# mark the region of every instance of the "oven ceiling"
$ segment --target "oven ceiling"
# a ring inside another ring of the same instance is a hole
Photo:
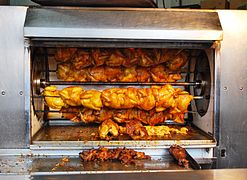
[[[162,9],[131,9],[89,8],[68,8],[63,7],[59,8],[29,8],[27,14],[24,29],[24,37],[59,38],[74,38],[95,39],[146,40],[158,41],[163,40],[203,41],[222,40],[222,29],[217,12],[211,11],[170,10]]]

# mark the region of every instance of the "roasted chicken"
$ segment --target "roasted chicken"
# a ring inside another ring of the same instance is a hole
[[[168,69],[163,65],[159,65],[148,68],[139,67],[135,66],[129,67],[122,67],[100,66],[96,66],[79,69],[74,68],[70,62],[62,63],[57,65],[57,77],[65,81],[78,81],[85,82],[89,81],[94,82],[175,82],[183,77],[177,72]]]
[[[186,127],[184,127],[180,128],[180,130],[176,128],[171,128],[168,126],[144,126],[149,136],[163,136],[173,134],[187,134],[188,130]]]
[[[150,88],[143,88],[139,89],[131,87],[125,88],[112,88],[103,90],[102,92],[97,90],[84,90],[79,87],[68,87],[62,90],[57,90],[55,86],[46,87],[44,91],[45,99],[48,106],[55,109],[61,109],[61,107],[69,105],[72,106],[83,106],[91,109],[98,110],[102,109],[102,107],[106,107],[116,109],[124,109],[137,108],[148,111],[155,108],[156,112],[168,110],[170,114],[179,114],[187,112],[187,108],[190,102],[194,98],[188,92],[184,91],[179,88],[174,88],[170,85],[163,86],[154,86]],[[54,95],[55,97],[51,96]]]
[[[113,121],[109,119],[105,121],[99,126],[99,134],[101,139],[104,139],[109,140],[113,137],[118,137],[119,135],[119,128],[118,124]]]
[[[174,145],[170,147],[169,150],[170,154],[178,161],[178,165],[183,166],[187,168],[189,168],[189,162],[186,158],[186,153],[185,149],[177,145]]]
[[[63,117],[67,118],[73,121],[74,122],[93,123],[101,123],[106,120],[111,119],[118,123],[125,123],[131,120],[137,120],[142,122],[143,124],[148,125],[156,125],[162,123],[163,123],[167,120],[172,120],[175,122],[180,123],[184,123],[184,114],[177,114],[179,113],[173,114],[169,113],[169,110],[160,112],[156,112],[155,109],[148,111],[137,109],[113,109],[103,108],[99,111],[87,108],[74,107],[70,107],[68,108],[62,108],[61,111],[63,113]]]
[[[58,91],[56,86],[50,86],[46,87],[44,92],[43,93],[43,94],[45,98],[46,103],[50,108],[55,109],[62,109],[60,108],[68,106],[64,102],[60,95],[60,91],[59,90]]]
[[[151,136],[163,136],[173,134],[181,134],[185,135],[188,133],[188,129],[185,127],[180,128],[180,129],[167,126],[161,126],[163,125],[157,126],[143,126],[143,125],[140,121],[136,120],[131,120],[126,122],[124,126],[120,125],[119,125],[111,120],[105,120],[99,127],[99,135],[101,139],[108,140],[115,138],[117,138],[120,134],[124,134],[129,135],[132,139],[137,140],[148,139],[153,137]]]
[[[88,91],[84,91],[80,96],[81,104],[82,106],[96,110],[100,110],[103,106],[101,99],[101,92],[96,90],[86,90]]]
[[[81,104],[81,95],[84,91],[84,89],[78,86],[73,86],[75,87],[67,87],[59,91],[59,93],[64,102],[65,103],[71,106],[80,106]]]
[[[103,161],[112,160],[117,160],[124,164],[127,164],[134,163],[134,160],[149,159],[151,159],[151,157],[147,155],[146,156],[144,152],[138,152],[132,149],[122,148],[110,149],[102,147],[98,148],[100,149],[94,149],[83,151],[80,153],[79,154],[80,157],[83,162],[96,161],[105,162]]]
[[[167,63],[167,66],[172,70],[176,70],[180,68],[187,62],[188,56],[186,51],[174,49],[138,49],[130,48],[120,49],[122,48],[114,49],[99,49],[95,48],[87,49],[63,48],[58,48],[55,54],[55,59],[60,62],[65,62],[71,60],[72,64],[75,69],[80,69],[85,67],[105,65],[110,66],[118,66],[131,67],[136,65],[146,67],[162,64],[160,63]]]
[[[77,50],[77,48],[56,48],[56,52],[54,56],[55,60],[59,62],[64,62],[72,59],[74,56]]]

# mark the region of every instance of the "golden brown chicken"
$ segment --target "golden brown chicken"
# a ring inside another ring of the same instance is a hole
[[[62,99],[59,93],[61,91],[57,90],[57,87],[55,86],[49,86],[44,89],[43,94],[45,98],[46,103],[49,107],[53,109],[57,109],[60,110],[63,106],[67,106]]]
[[[180,53],[176,55],[176,56],[166,63],[167,66],[170,70],[175,71],[180,69],[187,63],[188,59],[188,55],[185,51],[181,51]]]
[[[94,123],[100,123],[106,120],[111,119],[118,123],[125,123],[131,120],[136,120],[140,121],[144,124],[149,125],[156,125],[162,123],[163,123],[167,120],[172,120],[175,122],[180,123],[184,123],[184,114],[182,113],[171,114],[169,111],[157,112],[153,109],[153,110],[148,111],[137,109],[113,109],[103,108],[99,111],[87,108],[74,107],[70,107],[68,108],[62,108],[61,111],[63,113],[63,117],[67,118],[73,121],[73,122]]]
[[[156,103],[154,94],[152,93],[152,89],[150,88],[144,88],[140,89],[135,89],[137,93],[137,104],[134,106],[140,109],[147,110],[147,111],[152,109],[154,108]]]
[[[109,119],[105,121],[99,126],[99,135],[101,139],[104,139],[109,140],[115,137],[118,137],[119,135],[119,128],[118,124],[113,121]]]
[[[151,82],[152,79],[151,74],[148,68],[138,67],[136,68],[137,78],[137,82]]]
[[[119,66],[130,67],[138,65],[144,67],[149,67],[157,65],[164,63],[167,63],[167,67],[172,70],[177,70],[183,66],[187,61],[188,55],[185,51],[178,49],[142,49],[138,48],[138,49],[133,48],[113,49],[101,49],[95,48],[87,49],[65,48],[58,48],[55,54],[55,59],[59,62],[63,62],[67,61],[71,59],[71,61],[75,69],[80,69],[80,68],[92,66],[92,65],[97,66],[105,65],[110,66]]]
[[[113,49],[115,50],[110,50],[110,55],[109,59],[105,62],[107,66],[120,66],[124,63],[125,59],[124,55],[122,53],[119,49]]]
[[[130,120],[130,121],[126,123],[126,134],[128,134],[132,139],[136,140],[143,139],[147,139],[148,135],[146,128],[142,125],[140,121],[132,120]]]
[[[83,151],[80,153],[79,154],[80,157],[83,162],[98,161],[103,162],[109,160],[117,160],[124,164],[127,164],[134,163],[134,160],[149,159],[151,159],[151,157],[147,155],[146,156],[144,152],[138,152],[132,149],[122,148],[110,149],[102,147],[98,148],[100,149],[94,149]]]
[[[138,65],[145,67],[148,67],[158,64],[158,63],[160,60],[160,55],[161,55],[159,50],[157,49],[137,49],[137,52],[139,56],[139,60]]]
[[[107,81],[110,82],[117,82],[119,81],[119,77],[123,74],[123,70],[121,68],[117,67],[112,67],[106,66],[105,69],[105,74],[107,78]]]
[[[80,106],[82,105],[81,100],[81,95],[84,91],[84,89],[78,86],[74,86],[72,87],[67,87],[61,90],[60,91],[59,93],[63,101],[67,104],[71,106]]]
[[[171,107],[170,113],[174,114],[179,113],[186,113],[187,111],[188,106],[193,98],[193,96],[191,95],[189,95],[189,93],[185,91],[179,91],[179,89],[177,89],[177,94],[175,98],[175,105],[172,109]]]
[[[176,82],[178,80],[182,79],[182,78],[181,74],[176,73],[172,73],[172,75],[168,69],[167,69],[162,65],[157,65],[159,66],[152,67],[150,71],[151,73],[152,78],[154,82]]]
[[[104,105],[104,106],[117,109],[122,109],[133,108],[137,105],[138,101],[138,98],[136,89],[131,87],[129,88],[113,88],[107,89],[103,91],[101,96],[102,102]]]
[[[101,92],[96,90],[88,90],[84,92],[80,95],[80,101],[82,105],[82,106],[96,110],[100,110],[103,106],[101,99]]]
[[[71,62],[62,63],[57,65],[57,75],[58,79],[61,79],[67,81],[80,81],[84,82],[88,81],[93,82],[175,82],[182,78],[181,74],[172,72],[166,68],[162,65],[155,66],[151,68],[135,67],[137,66],[127,67],[122,67],[100,66],[96,66],[79,69],[79,70],[74,68]]]
[[[137,108],[148,111],[154,109],[158,112],[169,110],[169,113],[175,115],[179,122],[182,114],[187,112],[187,108],[193,98],[189,93],[178,88],[174,88],[170,85],[166,85],[164,86],[153,86],[150,88],[141,88],[139,89],[131,87],[125,88],[112,88],[103,90],[102,92],[97,90],[88,90],[84,91],[81,87],[68,87],[60,91],[56,90],[56,87],[49,87],[54,90],[48,92],[53,93],[57,93],[63,100],[62,104],[73,106],[82,106],[90,108],[96,110],[100,110],[103,106],[115,109],[122,109]],[[53,106],[51,101],[55,98],[47,100],[47,104]],[[50,101],[48,104],[48,100]]]
[[[187,134],[188,130],[186,127],[183,127],[179,129],[177,128],[172,128],[168,126],[144,126],[146,129],[149,136],[163,136],[173,134]]]
[[[87,70],[88,69],[83,69],[77,70],[72,67],[71,63],[69,63],[65,62],[67,63],[62,63],[57,65],[57,78],[66,81],[79,81],[84,82],[89,81],[89,74]]]
[[[109,50],[104,49],[100,48],[102,49],[94,48],[96,49],[91,49],[91,51],[93,63],[95,66],[99,66],[104,65],[107,60],[108,58],[109,60],[110,53],[109,55]]]
[[[92,57],[90,51],[86,50],[81,50],[79,51],[75,54],[75,55],[74,59],[72,61],[74,68],[77,70],[87,67],[93,64],[91,57]]]
[[[136,68],[134,65],[133,67],[127,68],[126,67],[123,71],[123,73],[121,73],[119,77],[118,76],[120,82],[137,82],[137,75]]]
[[[78,123],[82,121],[79,115],[81,110],[81,107],[66,107],[68,108],[62,107],[60,111],[62,113],[62,117],[68,119],[69,119],[74,122]]]
[[[127,48],[123,49],[119,49],[124,57],[124,60],[122,66],[127,67],[131,67],[137,65],[139,61],[139,59],[137,51],[133,48]]]
[[[108,78],[106,74],[105,73],[105,68],[103,66],[99,66],[97,67],[92,67],[88,69],[88,74],[87,72],[88,77],[86,78],[90,81],[95,82],[105,82],[109,81],[107,80]]]
[[[57,48],[54,56],[55,60],[59,62],[64,62],[72,59],[74,56],[77,50],[77,48]]]
[[[152,88],[152,92],[155,98],[156,103],[155,106],[157,112],[163,111],[167,109],[167,108],[174,107],[176,103],[175,99],[174,98],[175,89],[170,85],[166,85],[164,86],[153,86]]]
[[[185,168],[189,168],[189,162],[186,158],[186,153],[185,149],[178,145],[172,145],[169,149],[170,154],[177,160],[179,165],[182,166],[187,167]]]

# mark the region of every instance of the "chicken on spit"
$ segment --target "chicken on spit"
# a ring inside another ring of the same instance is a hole
[[[55,109],[59,109],[59,110],[63,107],[67,106],[64,102],[59,93],[61,91],[57,90],[57,87],[55,86],[50,86],[46,87],[44,92],[43,93],[43,94],[45,98],[46,103],[50,108]]]
[[[70,62],[58,64],[57,69],[57,77],[65,81],[79,81],[84,82],[88,81],[97,82],[175,82],[183,77],[177,72],[168,69],[163,65],[154,66],[150,68],[146,68],[134,66],[130,67],[122,67],[100,66],[96,66],[84,68],[78,70],[74,68]]]
[[[174,60],[173,63],[168,63],[168,65],[172,70],[176,69],[180,66],[184,65],[184,62],[187,61],[188,55],[186,51],[173,49],[138,49],[131,48],[119,49],[101,49],[95,48],[87,49],[65,48],[57,48],[57,52],[55,54],[55,59],[60,62],[64,62],[71,59],[72,63],[77,70],[81,68],[86,67],[93,65],[98,66],[102,65],[113,66],[120,66],[129,67],[137,65],[145,67],[149,67]]]
[[[58,99],[54,99],[54,97],[45,97],[47,105],[53,108],[59,109],[63,106],[68,106],[66,105],[75,106],[79,106],[81,105],[92,109],[99,110],[103,107],[106,107],[116,109],[122,109],[137,108],[148,111],[155,108],[156,112],[159,112],[167,110],[172,114],[183,113],[187,112],[187,108],[190,102],[194,98],[189,93],[178,88],[176,89],[169,85],[163,86],[153,86],[150,88],[143,88],[139,89],[131,87],[125,88],[111,88],[103,90],[102,92],[97,90],[84,90],[79,87],[69,87],[59,91],[54,86],[46,87],[44,91],[44,95],[51,95],[56,94]],[[53,104],[59,101],[60,103],[58,107]],[[60,100],[58,96],[60,96]]]

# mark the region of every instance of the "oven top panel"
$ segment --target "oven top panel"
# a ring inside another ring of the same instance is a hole
[[[147,40],[155,41],[156,40],[185,40],[194,41],[215,40],[222,40],[222,29],[217,12],[211,11],[174,10],[162,9],[139,9],[135,8],[130,9],[126,8],[75,8],[58,7],[54,8],[29,8],[27,14],[24,29],[24,37],[57,38],[83,38],[94,39]]]

